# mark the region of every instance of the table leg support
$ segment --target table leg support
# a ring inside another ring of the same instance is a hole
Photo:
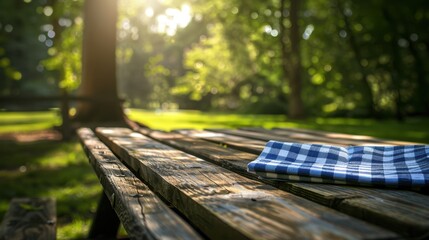
[[[98,205],[97,211],[91,226],[88,237],[91,239],[116,239],[119,227],[120,221],[111,205],[111,203],[103,191],[100,201]]]

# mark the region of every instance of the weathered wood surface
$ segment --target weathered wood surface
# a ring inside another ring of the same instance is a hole
[[[251,139],[243,137],[230,135],[222,133],[219,133],[201,130],[177,130],[173,132],[175,132],[188,136],[195,139],[200,139],[216,143],[222,146],[239,150],[255,154],[260,154],[266,144],[266,141],[260,140]]]
[[[356,135],[340,133],[331,132],[314,130],[305,129],[283,128],[273,128],[272,130],[280,134],[297,133],[302,133],[309,134],[312,136],[319,136],[330,139],[336,139],[348,141],[349,140],[355,141],[359,141],[359,145],[365,144],[372,145],[373,143],[387,145],[399,145],[418,144],[422,143],[407,142],[394,140],[382,139],[369,136],[361,135]],[[261,128],[244,128],[242,129],[253,131],[257,131],[257,129],[263,129]]]
[[[353,218],[294,195],[246,178],[176,149],[167,146],[128,129],[120,128],[98,128],[97,134],[103,142],[157,192],[169,201],[191,221],[211,238],[220,239],[299,239],[369,239],[396,238],[395,234]]]
[[[429,196],[424,195],[409,191],[386,189],[381,189],[358,187],[321,184],[290,182],[264,181],[264,182],[297,195],[330,207],[353,216],[399,233],[408,237],[417,237],[429,233]],[[204,142],[199,138],[205,134],[210,136],[210,132],[205,131],[187,130],[176,131],[184,135],[175,134],[156,131],[145,131],[149,136],[164,143],[192,154],[201,157],[230,169],[245,176],[250,176],[247,172],[247,163],[255,159],[258,155],[250,154],[256,150],[261,150],[261,146],[253,144],[246,147],[242,144],[246,142],[244,137],[235,138],[225,134],[216,136],[210,140],[219,143]],[[234,147],[238,144],[242,150],[249,152],[245,153],[232,149],[223,147],[226,143],[230,146]],[[251,178],[256,178],[254,174]]]
[[[248,173],[246,169],[250,159],[257,157],[253,154],[237,150],[231,149],[222,144],[213,144],[203,140],[188,137],[178,133],[168,133],[160,131],[150,131],[147,136],[162,142],[175,148],[212,162],[223,167],[251,178],[257,179],[258,177],[252,173]]]
[[[341,145],[372,145],[370,146],[379,145],[399,145],[420,144],[418,143],[390,140],[361,135],[355,135],[339,133],[327,132],[312,130],[304,129],[282,128],[276,128],[269,130],[267,129],[254,127],[250,128],[241,128],[241,130],[253,132],[258,132],[277,136],[288,137],[292,139],[302,140],[307,143],[316,140],[324,144]]]
[[[254,131],[249,131],[238,129],[206,129],[212,132],[216,132],[248,138],[253,139],[259,140],[267,142],[267,141],[272,140],[286,142],[310,143],[315,144],[327,144],[342,146],[347,146],[347,143],[338,141],[334,140],[336,139],[327,140],[323,138],[319,137],[315,137],[311,139],[303,138],[298,138],[296,133],[295,136],[285,135],[278,135],[271,133],[262,132]]]
[[[134,239],[200,239],[199,235],[182,219],[175,213],[163,202],[141,181],[122,163],[118,159],[94,134],[90,129],[79,129],[78,133],[84,148],[96,173],[99,178],[105,193],[130,237]]]
[[[3,240],[45,240],[56,239],[56,211],[55,200],[50,198],[45,199],[37,198],[16,198],[11,201],[10,206],[0,226],[0,239]]]

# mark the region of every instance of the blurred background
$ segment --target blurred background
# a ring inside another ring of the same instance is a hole
[[[121,99],[125,115],[152,128],[167,130],[179,128],[232,128],[244,126],[281,127],[296,127],[348,133],[424,143],[429,143],[429,2],[424,0],[403,1],[393,0],[354,1],[348,0],[268,0],[260,1],[230,0],[118,0],[114,10],[118,13],[116,24],[116,73],[114,77],[118,96],[109,96],[114,100]],[[53,196],[58,200],[58,239],[81,238],[86,236],[101,190],[100,186],[76,140],[61,141],[62,135],[52,127],[65,124],[63,109],[72,117],[80,110],[75,100],[66,109],[62,104],[62,97],[79,98],[85,81],[82,77],[82,48],[86,9],[84,0],[1,0],[0,8],[0,190],[0,220],[4,214],[12,197]],[[98,38],[95,44],[103,44],[108,39]],[[100,11],[95,3],[91,11]]]
[[[152,109],[194,109],[208,111],[231,111],[243,113],[288,113],[292,105],[303,110],[295,110],[297,116],[326,116],[403,118],[407,116],[429,116],[428,80],[429,50],[429,4],[423,0],[416,0],[411,2],[379,0],[369,2],[337,0],[320,0],[294,1],[283,0],[250,2],[241,0],[181,1],[159,0],[155,1],[121,0],[118,7],[117,36],[117,81],[120,97],[126,100],[126,107]],[[81,52],[83,25],[82,0],[9,0],[0,2],[0,96],[56,95],[61,87],[73,94],[81,83]],[[23,105],[2,101],[0,109],[20,109]],[[33,103],[33,108],[56,107],[51,103]],[[298,96],[302,100],[294,100],[288,95],[296,90]],[[300,81],[299,88],[289,82]]]

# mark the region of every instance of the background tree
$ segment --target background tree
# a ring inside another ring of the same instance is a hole
[[[289,89],[288,113],[289,117],[296,119],[297,118],[303,118],[305,114],[304,111],[304,107],[302,99],[302,77],[301,54],[300,47],[301,37],[299,24],[300,6],[300,0],[291,0],[288,15],[289,15],[290,31],[286,33],[287,26],[285,25],[286,13],[286,0],[281,0],[280,5],[280,10],[282,17],[279,24],[280,30],[280,43],[282,51],[282,66],[285,77],[288,76]],[[288,41],[286,38],[288,35]]]
[[[81,102],[77,108],[76,120],[83,122],[97,121],[108,122],[123,121],[123,111],[117,94],[116,79],[116,33],[117,11],[117,0],[92,0],[84,2],[84,23],[82,65],[82,82],[80,88],[80,94],[85,97],[89,97],[90,101]]]

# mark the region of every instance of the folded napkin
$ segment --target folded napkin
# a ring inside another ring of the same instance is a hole
[[[325,145],[290,143],[285,142],[269,141],[258,158],[248,164],[248,171],[254,173],[263,178],[277,180],[290,180],[310,182],[362,185],[386,186],[409,187],[420,187],[429,186],[429,146],[425,145],[393,146],[359,146],[341,147]]]

